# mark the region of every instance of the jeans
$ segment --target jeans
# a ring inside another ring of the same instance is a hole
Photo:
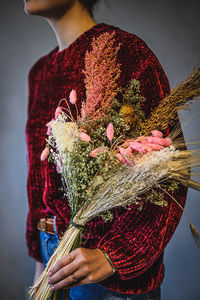
[[[74,287],[70,289],[69,300],[120,300],[124,299],[129,300],[160,300],[161,296],[160,287],[153,291],[142,294],[136,295],[128,295],[113,291],[110,290],[97,283],[92,284],[85,284],[80,286]],[[45,267],[49,259],[57,246],[58,240],[58,235],[54,235],[46,233],[40,231],[41,251],[44,265]],[[56,231],[55,222],[54,227]],[[63,297],[64,300],[64,294]]]

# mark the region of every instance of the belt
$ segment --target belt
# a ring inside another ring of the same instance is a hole
[[[42,231],[46,233],[50,233],[51,234],[56,235],[54,228],[54,219],[52,218],[41,218],[37,223],[37,229]]]

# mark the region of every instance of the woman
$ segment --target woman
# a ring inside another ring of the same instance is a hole
[[[165,74],[157,58],[142,39],[117,27],[103,23],[96,24],[92,14],[92,6],[99,1],[75,0],[30,0],[25,2],[25,10],[27,14],[44,16],[54,31],[59,45],[47,55],[39,59],[30,70],[29,77],[29,90],[28,117],[26,127],[26,132],[28,156],[28,171],[27,188],[29,204],[29,210],[26,235],[29,254],[36,260],[36,269],[34,282],[38,278],[57,244],[58,239],[66,229],[70,220],[70,210],[66,199],[62,195],[60,178],[53,165],[49,162],[40,160],[40,155],[45,145],[46,130],[45,125],[53,116],[60,99],[64,98],[68,99],[71,90],[76,89],[78,96],[78,108],[85,97],[84,76],[82,72],[85,52],[90,49],[92,38],[97,36],[103,32],[116,32],[116,41],[122,43],[118,55],[118,61],[121,65],[120,85],[125,86],[133,77],[141,82],[141,93],[146,99],[143,108],[146,116],[170,90],[169,83]],[[88,223],[87,229],[90,234],[83,247],[78,248],[60,260],[49,272],[49,282],[53,291],[71,288],[69,299],[160,299],[160,286],[164,277],[163,253],[179,222],[183,211],[169,198],[169,207],[160,207],[149,203],[144,205],[142,212],[138,211],[135,205],[130,206],[130,210],[119,208],[113,210],[114,217],[112,221],[106,223],[99,217]],[[176,191],[176,198],[184,207],[186,196],[186,188]]]

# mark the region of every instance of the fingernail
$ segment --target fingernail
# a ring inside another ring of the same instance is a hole
[[[52,271],[49,271],[48,274],[50,276],[52,276]]]
[[[51,290],[54,290],[55,288],[55,286],[53,284],[51,287]]]

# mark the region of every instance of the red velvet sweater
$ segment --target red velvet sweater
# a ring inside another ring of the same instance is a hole
[[[70,222],[70,209],[67,200],[59,189],[62,185],[60,177],[53,164],[47,161],[41,162],[40,155],[45,146],[46,130],[45,124],[53,118],[55,109],[62,98],[69,98],[69,94],[72,89],[77,90],[79,110],[81,102],[85,98],[84,75],[81,71],[84,67],[84,58],[86,50],[91,50],[91,42],[93,38],[106,31],[115,31],[116,44],[122,43],[117,59],[121,66],[121,75],[118,83],[124,87],[133,77],[141,82],[141,93],[147,100],[142,106],[147,117],[151,109],[155,107],[161,99],[169,93],[170,89],[168,80],[157,58],[142,39],[117,27],[103,23],[99,23],[82,34],[66,49],[59,51],[57,47],[41,58],[34,64],[29,73],[29,88],[28,113],[26,127],[26,135],[28,166],[27,189],[29,208],[27,219],[26,239],[29,253],[34,259],[41,261],[39,233],[35,225],[40,218],[56,216],[57,229],[60,237]],[[169,198],[167,207],[160,207],[149,203],[145,204],[143,209],[140,213],[134,203],[129,210],[120,208],[113,209],[114,217],[112,221],[104,223],[101,217],[97,217],[87,224],[87,229],[91,231],[85,247],[102,249],[108,253],[117,270],[114,275],[101,283],[106,287],[122,293],[131,294],[143,293],[157,288],[162,282],[164,275],[163,255],[165,247],[170,240],[181,218],[182,210]],[[186,196],[186,189],[182,187],[173,195],[184,207]],[[75,109],[71,104],[71,110]]]

